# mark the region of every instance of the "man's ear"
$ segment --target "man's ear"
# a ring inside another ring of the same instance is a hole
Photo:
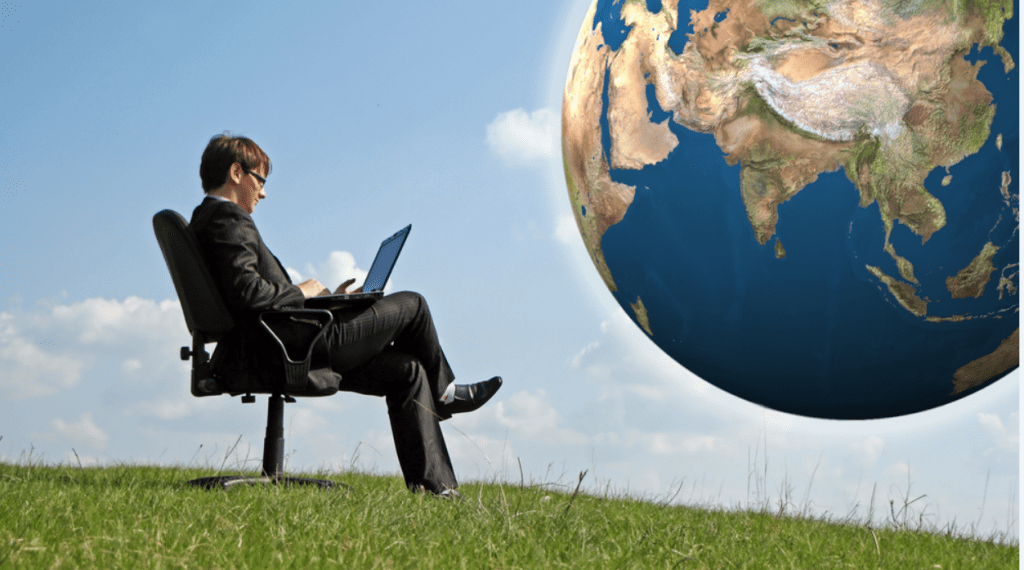
[[[242,179],[245,174],[242,168],[242,166],[239,162],[235,162],[230,166],[227,177],[229,181],[236,185],[240,183]]]

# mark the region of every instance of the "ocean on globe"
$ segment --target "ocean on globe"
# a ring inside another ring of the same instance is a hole
[[[1019,82],[1017,5],[1011,0],[598,0],[591,5],[578,36],[567,75],[562,112],[563,161],[572,209],[589,255],[618,303],[653,342],[684,367],[726,392],[776,410],[819,418],[862,419],[899,416],[938,407],[981,390],[1017,368],[1019,360]]]

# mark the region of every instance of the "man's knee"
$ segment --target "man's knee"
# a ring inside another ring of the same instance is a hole
[[[410,355],[396,351],[393,351],[389,358],[390,371],[393,376],[386,394],[390,411],[394,411],[394,407],[403,408],[416,405],[415,402],[419,400],[430,400],[430,392],[426,370],[418,359]]]
[[[425,374],[425,370],[419,360],[412,356],[402,353],[397,353],[402,355],[399,361],[399,367],[400,375],[404,378],[408,378],[410,383],[420,380]]]
[[[394,296],[402,303],[407,306],[416,308],[417,310],[426,309],[427,305],[426,299],[419,293],[411,291],[402,291],[394,294]]]
[[[397,390],[402,390],[426,380],[426,371],[421,362],[413,356],[398,350],[390,349],[381,355],[382,364],[391,378],[391,383]]]

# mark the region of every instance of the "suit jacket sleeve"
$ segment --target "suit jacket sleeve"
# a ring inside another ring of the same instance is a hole
[[[204,223],[193,224],[199,242],[204,250],[204,257],[221,286],[226,302],[235,310],[257,312],[280,309],[289,306],[302,306],[305,298],[300,289],[293,284],[281,265],[264,244],[251,217],[236,204],[224,202],[204,204],[199,208],[213,208],[209,216],[202,216]]]

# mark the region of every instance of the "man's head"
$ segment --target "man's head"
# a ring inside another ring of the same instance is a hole
[[[271,171],[271,161],[264,151],[253,141],[246,137],[234,136],[226,132],[213,137],[208,144],[202,156],[200,170],[203,190],[208,193],[224,185],[227,180],[233,164],[239,163],[242,169],[254,172],[265,178]]]

